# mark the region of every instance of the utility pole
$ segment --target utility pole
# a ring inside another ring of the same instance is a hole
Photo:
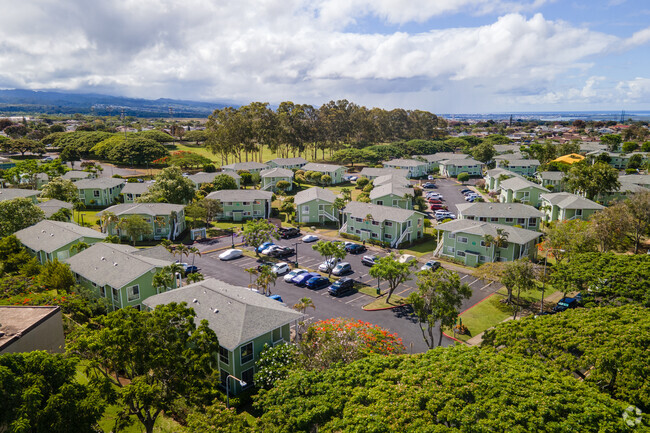
[[[295,243],[294,245],[295,255],[295,266],[298,267],[298,247],[299,243]]]

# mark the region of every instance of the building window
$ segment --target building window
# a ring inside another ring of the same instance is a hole
[[[385,225],[388,227],[392,227],[393,226],[393,222],[389,221],[385,221]]]
[[[487,222],[487,217],[479,217],[479,221],[483,222]]]
[[[527,225],[531,226],[535,226],[537,222],[536,223],[536,218],[530,218],[529,220],[529,224]]]
[[[388,239],[392,239],[392,235],[390,234],[385,234],[385,238]]]
[[[220,369],[220,378],[221,384],[225,389],[226,385],[226,381],[227,383],[229,373],[226,371],[222,369],[221,371]]]
[[[133,285],[135,286],[128,287],[127,290],[127,298],[129,302],[139,299],[140,295],[139,294],[139,285]]]
[[[282,328],[277,328],[273,330],[273,341],[274,343],[278,342],[282,340]]]
[[[491,217],[490,220],[490,222],[498,222],[499,220],[499,218],[497,217]]]
[[[250,202],[243,202],[242,205],[246,206],[250,205]]]
[[[373,232],[371,233],[371,237],[376,239],[377,237],[378,239],[378,234]]]
[[[378,200],[376,204],[379,205],[383,205],[383,201],[382,200]]]
[[[505,221],[507,223],[512,223],[514,222],[514,218],[506,218]]]
[[[468,238],[467,237],[459,236],[457,240],[460,243],[466,243],[468,242]]]
[[[99,197],[100,195],[100,191],[98,190],[93,190],[93,196],[95,197]]]
[[[360,230],[358,229],[356,229],[355,232],[356,234],[360,234]]]
[[[220,362],[226,365],[229,365],[229,351],[223,347],[220,346],[219,349],[219,356]]]
[[[480,246],[482,247],[486,247],[486,245],[485,241],[480,241]]]
[[[474,220],[476,218],[473,216],[467,216],[466,219],[470,220]]]
[[[242,388],[247,388],[251,386],[253,386],[254,378],[254,368],[249,369],[242,372],[242,378],[241,376],[242,381],[246,383],[246,385]]]
[[[249,342],[241,347],[241,364],[244,364],[253,360],[253,342]]]
[[[582,209],[577,209],[575,214],[577,215],[575,216],[582,216]]]
[[[412,225],[412,221],[410,220],[408,220],[406,226],[408,228],[410,228]]]
[[[372,221],[372,225],[379,226],[379,222],[377,221]]]
[[[106,297],[106,292],[104,287],[102,286],[99,287],[99,292],[101,297]]]
[[[465,257],[466,255],[464,251],[458,251],[457,254],[460,257]]]
[[[252,214],[248,211],[244,211],[243,214],[243,216],[249,216]]]
[[[306,213],[310,212],[309,211],[309,207],[308,205],[304,205],[302,208],[302,211]]]
[[[119,302],[119,291],[117,289],[113,288],[112,289],[112,293],[113,301],[115,302]]]
[[[524,218],[518,218],[517,220],[517,224],[522,225],[522,226],[525,225],[526,221],[526,219]]]
[[[456,236],[456,234],[454,233],[449,233],[448,236],[449,239],[454,239]]]
[[[447,247],[447,252],[450,253],[454,253],[455,251],[454,247]]]
[[[485,262],[489,261],[488,257],[484,256],[480,255],[482,256],[479,256],[479,261],[481,262]]]

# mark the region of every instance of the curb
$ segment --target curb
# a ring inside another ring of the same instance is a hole
[[[468,343],[458,339],[443,332],[442,334],[446,337],[459,343],[461,343],[465,345],[470,346]]]

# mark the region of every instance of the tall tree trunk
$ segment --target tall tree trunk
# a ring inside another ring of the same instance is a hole
[[[442,342],[443,335],[442,326],[442,322],[441,320],[438,328],[439,332],[439,337],[437,346],[440,347]]]

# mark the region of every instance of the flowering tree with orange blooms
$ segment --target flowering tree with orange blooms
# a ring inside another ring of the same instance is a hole
[[[387,355],[405,353],[405,348],[401,339],[397,335],[371,323],[358,320],[339,318],[334,318],[314,323],[308,330],[299,344],[303,366],[308,369],[325,369],[338,362],[348,363],[372,354]]]

